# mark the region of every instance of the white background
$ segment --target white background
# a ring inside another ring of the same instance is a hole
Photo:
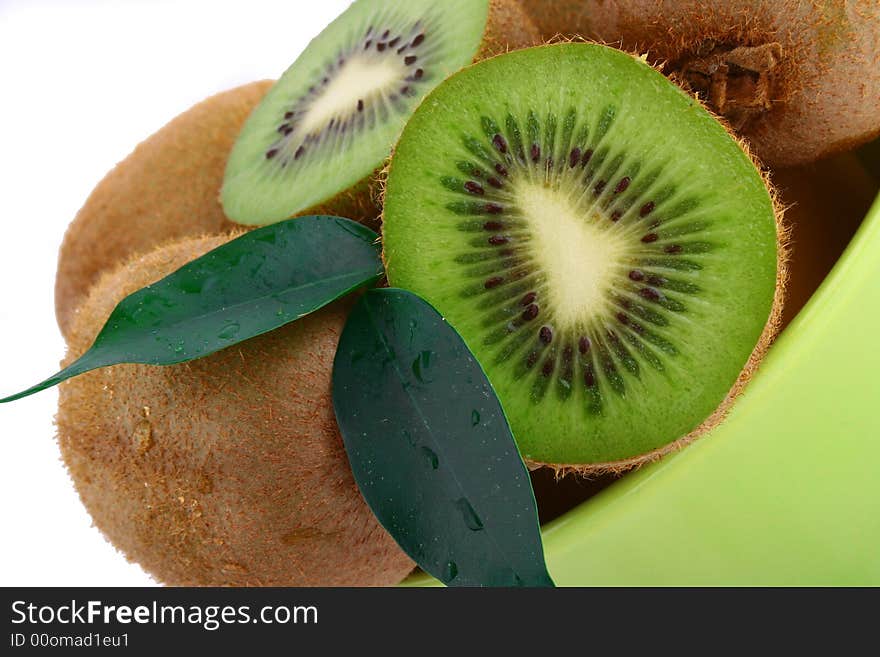
[[[65,346],[55,323],[53,292],[57,253],[65,229],[98,181],[141,140],[206,96],[253,80],[278,77],[321,29],[348,6],[349,0],[213,0],[0,0],[0,397],[27,387],[57,371]],[[155,584],[137,565],[129,564],[92,525],[64,468],[54,436],[57,391],[51,390],[0,408],[0,586],[131,586]]]

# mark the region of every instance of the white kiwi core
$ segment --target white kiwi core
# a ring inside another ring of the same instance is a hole
[[[529,226],[536,260],[541,266],[547,281],[546,289],[560,328],[576,328],[587,318],[599,313],[604,306],[606,293],[619,273],[619,266],[627,251],[627,242],[619,231],[605,230],[602,226],[608,222],[602,213],[581,203],[576,199],[562,196],[559,189],[540,183],[517,184],[517,204]]]
[[[402,80],[408,71],[399,56],[381,57],[366,57],[348,59],[329,82],[325,90],[313,103],[296,131],[308,134],[324,130],[333,118],[349,115],[361,100],[367,104],[373,95],[385,93],[400,86]]]

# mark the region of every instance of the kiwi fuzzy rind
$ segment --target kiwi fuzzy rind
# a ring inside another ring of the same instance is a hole
[[[749,141],[760,160],[775,167],[792,167],[853,148],[880,134],[880,50],[877,39],[880,17],[874,0],[799,3],[770,0],[725,0],[707,3],[694,0],[606,0],[591,7],[588,37],[648,53],[652,62],[666,62],[665,71],[687,88],[700,89]]]

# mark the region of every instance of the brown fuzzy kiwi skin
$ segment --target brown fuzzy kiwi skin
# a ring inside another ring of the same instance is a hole
[[[878,192],[878,184],[853,153],[845,153],[806,166],[772,171],[772,179],[779,192],[782,203],[787,207],[786,220],[791,230],[790,239],[789,285],[782,320],[783,327],[790,323],[805,305],[836,263],[869,210]]]
[[[214,95],[181,114],[135,148],[133,152],[108,173],[93,191],[68,228],[59,253],[55,290],[56,317],[63,335],[68,338],[76,311],[101,273],[136,254],[145,252],[168,240],[205,234],[218,234],[236,227],[224,214],[217,197],[229,152],[246,118],[271,86],[272,81],[259,81]]]
[[[729,119],[738,132],[749,140],[756,155],[770,167],[798,166],[857,146],[880,134],[880,10],[875,0],[717,0],[605,0],[591,5],[588,37],[648,54],[652,63],[665,63],[665,72],[683,84],[704,89],[713,108]]]
[[[481,45],[474,59],[475,62],[511,50],[534,46],[541,43],[541,33],[530,16],[516,0],[489,0],[489,14]]]
[[[544,42],[551,42],[560,37],[567,39],[585,36],[590,33],[589,23],[591,10],[594,3],[587,0],[517,0],[539,30],[541,38]]]
[[[120,365],[91,372],[61,384],[57,424],[60,449],[82,501],[109,541],[159,581],[171,585],[224,586],[370,586],[398,584],[414,565],[379,524],[356,488],[331,404],[331,370],[336,347],[351,301],[343,300],[289,325],[197,361],[173,366]],[[72,325],[67,363],[87,349],[119,300],[230,239],[226,236],[210,236],[173,242],[101,276]]]

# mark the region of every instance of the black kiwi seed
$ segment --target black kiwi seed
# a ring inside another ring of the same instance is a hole
[[[711,250],[711,244],[689,239],[707,226],[705,222],[682,223],[677,219],[700,210],[700,202],[676,200],[674,187],[664,184],[662,169],[648,171],[634,154],[613,150],[603,137],[614,130],[615,108],[605,108],[595,125],[572,110],[560,122],[551,113],[543,118],[531,111],[524,125],[510,115],[502,121],[487,116],[462,140],[464,158],[454,164],[467,179],[444,178],[444,188],[462,199],[445,205],[457,216],[494,215],[497,219],[462,222],[461,231],[483,231],[484,237],[471,245],[476,251],[459,253],[455,261],[480,263],[463,276],[480,276],[479,282],[462,295],[487,294],[485,307],[493,309],[484,321],[487,332],[483,343],[497,346],[497,362],[514,363],[514,377],[534,377],[530,393],[537,403],[552,389],[562,400],[581,398],[588,413],[601,413],[607,395],[627,395],[629,377],[639,378],[643,364],[662,372],[665,360],[678,352],[675,344],[655,331],[669,325],[668,313],[686,313],[685,296],[699,294],[699,287],[673,274],[699,270],[703,266],[693,257]],[[529,220],[516,205],[516,185],[541,178],[549,189],[572,185],[587,205],[604,213],[606,220],[598,225],[614,231],[618,226],[631,235],[631,252],[618,279],[606,295],[615,310],[578,329],[558,328],[552,304],[537,302],[544,284],[539,266],[531,258]],[[497,258],[479,255],[479,249],[496,247]],[[574,393],[580,385],[583,397]]]
[[[650,287],[646,287],[639,290],[639,295],[646,299],[650,301],[658,302],[663,298],[661,293],[655,289]]]
[[[539,306],[534,303],[530,303],[522,313],[522,318],[527,321],[533,320],[538,316],[539,312]]]
[[[551,328],[545,325],[546,326],[542,326],[539,332],[539,337],[542,343],[549,345],[552,341],[553,337],[553,333]]]
[[[584,375],[584,383],[588,388],[592,388],[596,385],[595,375],[592,366],[588,365],[585,370]]]
[[[467,181],[464,185],[465,189],[469,192],[473,194],[480,195],[484,195],[484,190],[482,186],[478,183],[471,181]]]

